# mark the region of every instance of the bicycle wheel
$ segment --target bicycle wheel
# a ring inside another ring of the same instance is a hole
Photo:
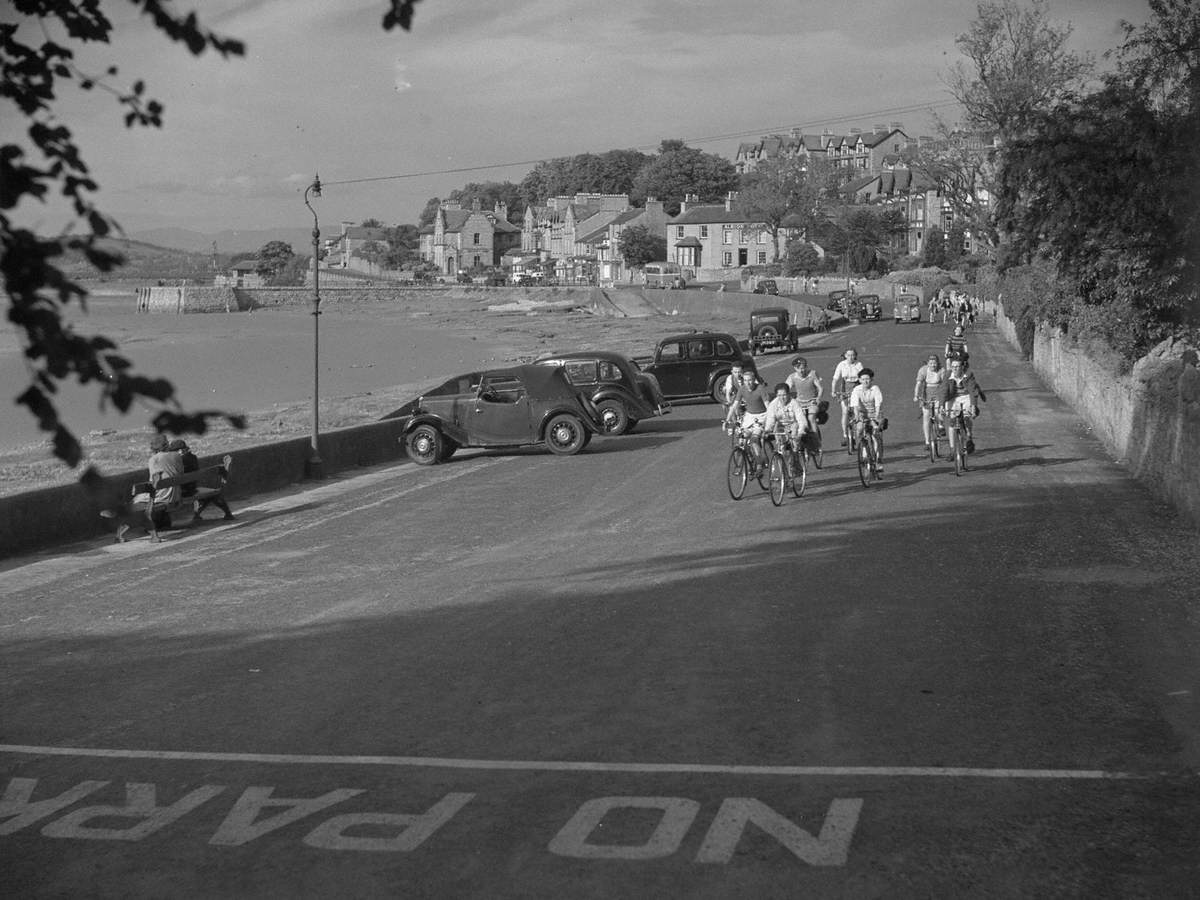
[[[808,453],[814,465],[819,470],[823,464],[823,446],[819,426],[815,432],[815,439],[816,449],[809,449]]]
[[[869,439],[871,443],[871,471],[872,475],[875,480],[882,480],[882,475],[880,471],[883,445],[883,441],[881,433],[873,433]]]
[[[789,472],[792,492],[796,498],[800,498],[804,493],[806,487],[807,473],[807,466],[806,455],[802,449],[792,455],[793,464],[789,467],[791,471]]]
[[[740,500],[743,496],[747,485],[749,464],[745,451],[739,447],[735,447],[730,454],[727,466],[727,482],[730,495],[734,500]]]
[[[777,507],[781,505],[784,497],[786,476],[786,467],[783,456],[779,454],[772,454],[769,466],[769,474],[770,494],[772,502]]]
[[[861,482],[864,487],[869,487],[871,476],[871,466],[870,453],[867,442],[864,441],[859,447],[857,461],[859,477]]]
[[[960,476],[965,469],[965,448],[961,431],[957,426],[953,429],[954,439],[954,444],[952,452],[954,460],[955,472],[956,476]]]

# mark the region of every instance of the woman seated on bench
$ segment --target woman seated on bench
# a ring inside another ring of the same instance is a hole
[[[198,491],[199,485],[195,482],[180,486],[182,500],[193,500],[194,504],[193,521],[198,521],[202,519],[201,512],[211,504],[217,506],[224,514],[224,519],[231,520],[234,516],[224,498],[220,495],[195,499]],[[199,471],[199,460],[190,450],[186,442],[181,439],[175,439],[168,444],[168,451],[177,452],[182,462],[184,474]]]

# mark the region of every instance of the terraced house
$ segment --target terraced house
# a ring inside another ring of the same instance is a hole
[[[666,232],[669,259],[689,271],[688,280],[719,280],[729,277],[729,269],[753,265],[764,265],[777,261],[776,248],[771,236],[762,223],[746,216],[737,206],[735,193],[731,192],[722,204],[700,204],[695,195],[689,195],[681,205],[680,213],[668,221]],[[800,235],[800,228],[785,228],[781,230],[780,245],[785,247],[788,240]]]
[[[742,142],[735,156],[735,167],[739,174],[750,172],[763,160],[768,159],[800,157],[825,159],[836,170],[845,170],[846,174],[875,173],[892,165],[913,142],[904,132],[901,123],[894,122],[889,125],[876,124],[869,133],[855,127],[842,136],[827,129],[818,134],[804,134],[797,128],[790,131],[788,135],[766,135],[756,142]]]

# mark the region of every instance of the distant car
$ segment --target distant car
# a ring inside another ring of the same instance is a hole
[[[753,293],[758,294],[779,295],[778,286],[776,281],[772,279],[765,279],[758,282],[754,288]]]
[[[750,318],[750,331],[748,341],[749,350],[752,355],[771,349],[782,349],[794,352],[798,346],[798,336],[797,327],[790,319],[789,311],[785,308],[765,308],[752,311]]]
[[[844,312],[845,306],[845,299],[848,295],[848,291],[844,290],[836,290],[828,293],[828,301],[826,305],[826,309],[835,311]]]
[[[643,367],[643,371],[654,376],[660,384],[663,395],[670,400],[709,396],[718,403],[722,400],[720,393],[722,385],[735,363],[753,371],[757,371],[752,357],[743,351],[737,340],[730,334],[716,332],[693,332],[666,337],[658,343],[652,362]]]
[[[882,317],[882,309],[880,298],[877,294],[863,294],[858,297],[861,308],[861,318],[865,321],[880,321]]]
[[[559,366],[563,368],[570,383],[587,394],[595,408],[604,433],[618,435],[631,431],[641,420],[670,413],[670,405],[664,397],[657,379],[641,371],[637,364],[621,354],[602,351],[578,351],[535,360],[536,365]]]
[[[919,296],[910,294],[901,294],[896,298],[894,308],[894,321],[896,325],[902,322],[919,323],[921,319],[921,305]]]
[[[563,368],[555,366],[529,365],[471,373],[453,377],[390,414],[385,418],[409,417],[400,440],[411,458],[420,465],[431,465],[445,461],[460,447],[504,448],[543,444],[555,455],[570,455],[580,452],[602,428],[592,402],[568,381]]]

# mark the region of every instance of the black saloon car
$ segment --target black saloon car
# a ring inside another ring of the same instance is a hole
[[[579,351],[536,360],[536,365],[561,366],[564,370],[568,381],[587,395],[596,408],[599,419],[606,434],[620,435],[632,430],[640,420],[669,413],[670,405],[665,399],[656,378],[641,371],[637,364],[621,354],[603,351]]]
[[[452,378],[390,414],[385,418],[409,417],[401,441],[412,460],[428,466],[446,460],[460,447],[506,448],[542,444],[557,455],[571,455],[580,452],[602,428],[591,401],[569,382],[562,367],[527,365],[517,367],[471,373]]]
[[[653,360],[642,369],[656,378],[661,386],[663,395],[669,399],[695,398],[707,396],[721,403],[720,389],[735,363],[757,372],[753,358],[742,349],[738,341],[731,334],[715,332],[692,332],[668,337],[659,341]]]

